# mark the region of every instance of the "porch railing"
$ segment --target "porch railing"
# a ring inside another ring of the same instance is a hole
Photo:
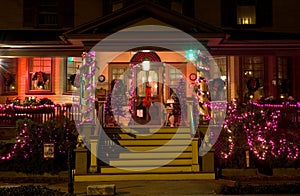
[[[52,105],[32,106],[19,106],[11,104],[0,104],[0,127],[13,127],[16,125],[16,121],[19,119],[29,118],[38,123],[42,123],[50,119],[59,122],[65,117],[78,122],[81,120],[82,114],[80,107],[73,104],[56,104]],[[261,109],[272,109],[280,111],[279,122],[279,128],[288,128],[293,127],[300,128],[300,103],[296,104],[256,104],[254,108]],[[105,102],[99,102],[96,108],[97,115],[101,125],[106,127],[107,122],[105,114]]]
[[[79,106],[78,107],[71,104],[58,104],[50,105],[28,106],[19,106],[11,104],[1,104],[0,107],[0,127],[12,127],[16,126],[16,124],[17,120],[21,119],[28,118],[36,122],[41,124],[42,123],[49,120],[54,120],[57,122],[61,122],[61,120],[65,117],[66,117],[72,120],[77,120],[81,119],[81,114]]]

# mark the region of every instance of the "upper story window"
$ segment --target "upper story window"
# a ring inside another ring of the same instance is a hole
[[[272,24],[272,16],[273,18],[272,9],[272,0],[266,0],[262,1],[256,0],[221,0],[221,22],[223,27],[232,27],[241,25],[250,27],[271,26]]]
[[[65,1],[59,0],[27,0],[23,2],[23,25],[26,27],[30,27],[51,28],[55,28],[68,27],[73,26],[74,22],[74,0],[63,0]]]
[[[58,18],[59,16],[58,9],[59,11],[58,2],[57,0],[39,0],[38,15],[38,25],[41,26],[58,26]]]
[[[237,6],[237,24],[241,25],[256,24],[256,7],[253,5],[249,5],[251,6]]]
[[[17,94],[17,59],[13,58],[13,59],[6,58],[4,59],[0,59],[0,72],[1,84],[3,85],[0,85],[2,89],[1,94]]]
[[[51,93],[52,91],[52,81],[53,65],[54,59],[50,57],[36,57],[29,59],[28,70],[28,89],[27,93],[36,93],[36,94],[40,93],[44,94],[45,93]]]

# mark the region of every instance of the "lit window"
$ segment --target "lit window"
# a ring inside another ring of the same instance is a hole
[[[252,24],[256,24],[256,9],[254,5],[249,5],[251,6],[237,6],[237,24],[246,25]]]
[[[67,58],[66,69],[66,92],[71,92],[76,90],[79,84],[78,83],[80,82],[76,81],[79,78],[75,76],[77,75],[75,74],[79,74],[78,71],[78,69],[82,63],[82,58],[80,57],[69,57]]]
[[[35,57],[31,59],[30,59],[28,71],[29,71],[29,91],[33,92],[37,91],[50,92],[52,91],[52,69],[53,59],[50,57]]]
[[[243,88],[244,100],[246,101],[253,98],[253,99],[257,100],[264,96],[264,88],[263,90],[264,84],[264,57],[260,56],[256,56],[254,57],[244,57],[243,60],[243,81],[244,83]]]
[[[288,96],[292,96],[292,82],[291,77],[289,74],[291,71],[291,61],[290,57],[277,57],[277,77],[279,97],[283,98],[287,98]]]
[[[0,59],[0,75],[2,86],[2,93],[0,94],[16,94],[17,92],[17,85],[16,87],[17,81],[17,76],[16,78],[17,72],[17,59]]]

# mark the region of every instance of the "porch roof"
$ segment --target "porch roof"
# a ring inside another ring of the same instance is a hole
[[[143,24],[154,25],[160,22],[160,24],[178,29],[190,35],[199,40],[205,40],[215,38],[221,39],[225,37],[225,33],[222,29],[209,24],[190,17],[184,16],[174,11],[165,8],[154,3],[150,1],[144,0],[140,0],[142,1],[137,1],[133,4],[127,7],[125,7],[105,16],[97,18],[94,20],[84,24],[78,26],[64,33],[63,33],[62,37],[72,43],[98,41],[100,41],[106,37],[125,28]]]

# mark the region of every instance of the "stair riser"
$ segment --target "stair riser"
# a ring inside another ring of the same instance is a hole
[[[171,159],[164,159],[154,160],[156,159],[148,160],[118,160],[110,161],[110,166],[119,167],[125,166],[125,167],[144,166],[154,167],[158,166],[171,165],[190,165],[192,164],[192,160],[190,159],[175,159],[169,158]]]
[[[159,146],[168,145],[186,145],[186,146],[190,145],[191,141],[192,140],[120,140],[118,141],[120,145],[125,147],[128,146],[148,146],[161,145]]]
[[[119,158],[122,159],[151,159],[168,158],[192,158],[192,153],[171,153],[167,152],[169,153],[124,153],[120,154]]]
[[[175,139],[187,139],[187,140],[191,138],[190,134],[161,134],[139,135],[135,135],[135,136],[128,134],[119,134],[117,135],[121,138],[119,139],[130,139],[134,140],[141,139],[164,139],[168,140]]]
[[[167,152],[179,152],[188,151],[192,151],[192,146],[174,146],[165,146],[162,148],[159,147],[161,146],[127,146],[126,148],[131,151],[136,152]]]
[[[183,166],[179,167],[173,166],[175,167],[159,167],[154,169],[145,167],[139,167],[125,168],[121,169],[112,167],[110,168],[101,168],[101,173],[104,174],[109,174],[128,173],[146,173],[144,172],[151,173],[175,173],[192,172],[191,167],[187,166]]]

